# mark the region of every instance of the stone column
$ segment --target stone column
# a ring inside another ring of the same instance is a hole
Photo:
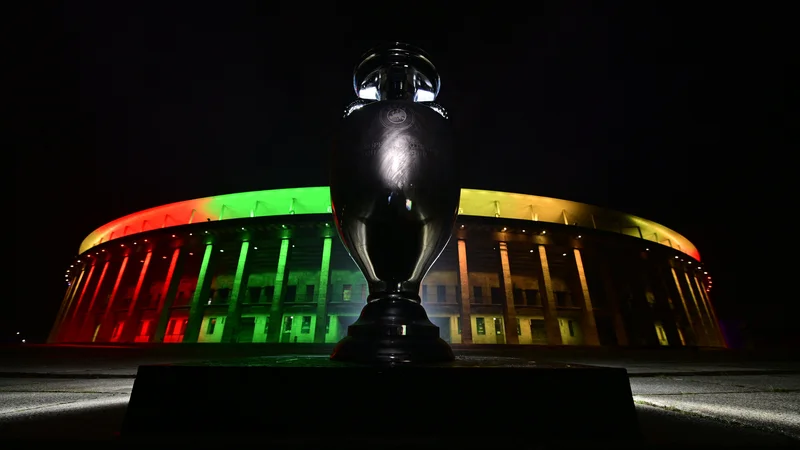
[[[65,316],[71,302],[73,296],[83,272],[81,270],[81,276],[77,277],[73,276],[72,280],[69,284],[66,292],[54,321],[53,325],[47,339],[47,343],[54,343],[58,341],[58,336],[60,333],[60,328],[63,321],[63,317]]]
[[[584,340],[586,345],[599,346],[600,344],[591,300],[587,281],[585,275],[580,249],[574,248],[574,254],[583,300],[583,330]]]
[[[678,277],[674,267],[670,267],[671,272],[673,277],[678,294],[679,298],[681,301],[687,322],[692,332],[694,340],[694,344],[696,345],[700,344],[700,341],[702,334],[698,333],[694,322],[690,314]]]
[[[698,303],[698,298],[699,293],[696,294],[688,274],[684,270],[684,277],[686,281],[688,290],[690,294],[702,328],[703,341],[704,341],[706,345],[714,345],[713,329],[711,327],[711,323],[710,316],[704,316],[699,304],[702,303],[702,297]]]
[[[184,253],[181,248],[175,248],[172,256],[167,274],[156,310],[157,323],[153,334],[151,335],[150,342],[155,343],[162,343],[171,314],[171,309],[179,288],[182,275],[185,258]]]
[[[507,344],[519,344],[516,322],[517,320],[513,292],[513,283],[511,277],[507,245],[507,242],[499,242],[499,249],[501,264],[503,286],[505,295],[504,311],[504,326]]]
[[[249,247],[249,241],[243,241],[241,246],[232,288],[230,300],[228,306],[228,311],[220,342],[238,342],[238,330],[241,317],[241,306],[242,300],[245,296],[244,292],[247,288],[248,275],[246,269],[246,263]]]
[[[457,243],[458,261],[459,268],[458,272],[461,296],[461,311],[460,315],[461,327],[461,344],[472,344],[472,333],[470,309],[471,293],[470,289],[467,259],[466,243],[464,239],[459,239]]]
[[[126,269],[129,258],[128,254],[124,255],[116,280],[108,299],[107,305],[100,322],[100,328],[97,335],[96,341],[101,342],[108,342],[112,336],[113,330],[115,325],[114,320],[114,314],[112,310],[114,304],[117,297],[118,291]]]
[[[286,267],[288,259],[290,246],[290,239],[287,237],[283,237],[281,243],[279,257],[276,272],[273,297],[271,301],[268,330],[267,335],[267,342],[275,343],[279,342],[281,333],[283,312],[282,303],[284,297],[283,292],[288,278],[289,272]]]
[[[82,340],[90,334],[93,327],[92,326],[94,322],[91,317],[92,311],[106,274],[110,261],[111,260],[106,260],[103,265],[98,281],[93,294],[91,298],[78,333],[76,337],[78,340]],[[91,341],[91,339],[86,339],[87,341]]]
[[[69,341],[74,341],[77,337],[80,331],[80,326],[78,323],[78,313],[89,286],[92,280],[94,271],[97,263],[97,259],[94,259],[91,264],[86,280],[81,290],[74,308],[73,308],[69,319],[65,329],[64,340]]]
[[[727,344],[724,336],[720,328],[719,323],[712,304],[705,288],[699,280],[696,274],[694,278],[701,299],[712,323],[712,328],[717,338],[718,345],[727,348]]]
[[[146,277],[152,255],[152,248],[147,251],[134,291],[127,313],[120,337],[119,342],[133,342],[136,336],[138,329],[138,325],[141,314],[141,308],[137,308],[143,284]]]
[[[86,265],[83,265],[77,280],[74,284],[74,288],[70,296],[69,301],[64,309],[59,321],[59,324],[56,339],[57,342],[64,342],[68,333],[70,325],[68,318],[73,307],[78,292],[83,286],[82,282],[86,271]]]
[[[197,343],[205,309],[207,303],[213,276],[209,274],[212,263],[214,259],[213,254],[214,246],[212,242],[207,242],[200,268],[198,273],[198,277],[191,303],[187,325],[184,331],[182,343]]]
[[[326,335],[326,326],[328,318],[327,311],[327,292],[329,283],[330,271],[330,263],[332,240],[332,236],[325,236],[323,243],[323,250],[320,268],[319,283],[319,288],[316,293],[317,297],[316,301],[317,305],[314,338],[314,343],[324,343]]]
[[[553,291],[545,245],[538,245],[539,261],[537,277],[539,281],[539,288],[544,311],[546,332],[549,345],[560,345],[563,343],[558,322],[557,310],[555,298]]]

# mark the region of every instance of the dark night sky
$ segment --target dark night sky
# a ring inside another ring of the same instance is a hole
[[[15,312],[3,315],[2,335],[19,328],[33,339],[45,337],[64,291],[63,271],[83,238],[96,227],[119,216],[164,203],[217,194],[282,187],[327,185],[326,154],[344,106],[353,98],[351,73],[360,54],[382,40],[406,40],[424,47],[432,56],[444,80],[439,101],[449,109],[457,131],[463,186],[523,192],[597,204],[647,217],[679,231],[695,243],[715,278],[714,299],[721,317],[750,320],[757,328],[781,330],[790,304],[798,298],[782,286],[776,270],[787,248],[785,223],[792,207],[776,193],[790,191],[792,172],[785,162],[769,163],[786,144],[789,42],[779,11],[721,9],[722,2],[685,10],[672,3],[600,4],[565,2],[497,15],[477,10],[475,16],[437,15],[422,20],[413,7],[372,12],[372,16],[344,17],[350,8],[311,10],[310,5],[286,3],[279,12],[271,2],[182,3],[155,2],[99,4],[72,2],[60,9],[29,11],[23,31],[13,43],[12,102],[20,104],[9,128],[16,136],[6,148],[15,153],[15,231],[16,259],[15,297],[1,300]],[[744,312],[746,303],[765,305],[770,314]]]

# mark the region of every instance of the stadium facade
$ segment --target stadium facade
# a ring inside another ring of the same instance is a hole
[[[333,343],[341,339],[359,314],[368,295],[365,280],[341,244],[332,222],[329,188],[312,187],[229,194],[164,205],[125,216],[96,229],[81,243],[79,254],[65,272],[67,289],[48,342],[141,343]],[[710,297],[712,281],[694,245],[674,230],[639,217],[571,201],[515,193],[462,189],[458,220],[451,241],[424,280],[420,294],[426,310],[446,342],[468,344],[573,345],[639,347],[676,346],[726,347]]]

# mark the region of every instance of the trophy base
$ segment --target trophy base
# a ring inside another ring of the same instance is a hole
[[[453,361],[455,357],[449,345],[439,337],[439,328],[430,321],[424,309],[420,303],[400,297],[389,296],[370,302],[364,307],[358,320],[348,327],[348,335],[337,344],[331,355],[331,360],[360,363],[431,363]]]

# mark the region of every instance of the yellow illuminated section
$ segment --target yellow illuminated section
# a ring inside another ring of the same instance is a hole
[[[687,239],[678,233],[660,224],[632,215],[577,202],[553,198],[514,193],[469,189],[463,188],[461,192],[460,214],[473,216],[494,217],[572,225],[615,232],[640,238],[674,248],[700,261],[700,254],[694,245]]]
[[[79,250],[81,254],[93,247],[111,240],[147,231],[195,223],[246,218],[303,214],[329,214],[331,210],[329,187],[313,187],[257,191],[216,196],[184,201],[155,207],[128,215],[102,226],[90,234],[82,243]],[[582,203],[540,196],[465,188],[461,190],[460,215],[512,219],[571,225],[620,233],[667,246],[700,260],[700,253],[689,240],[669,228],[643,218]]]

